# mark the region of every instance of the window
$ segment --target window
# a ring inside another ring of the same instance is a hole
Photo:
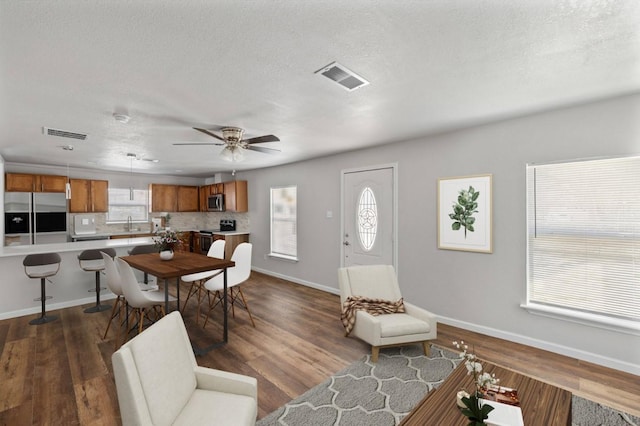
[[[640,179],[640,157],[622,158],[527,166],[527,302],[525,307],[531,311],[637,334],[640,330],[640,193],[638,186]]]
[[[144,190],[132,189],[133,198],[129,188],[109,188],[108,192],[109,198],[109,209],[107,215],[107,222],[127,222],[129,216],[133,222],[148,222],[148,213],[149,209],[148,194],[148,190]]]
[[[271,251],[270,255],[293,260],[297,260],[297,186],[286,186],[288,187],[271,188]]]

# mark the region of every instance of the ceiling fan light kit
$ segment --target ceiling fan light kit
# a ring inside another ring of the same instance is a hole
[[[234,127],[230,127],[226,128],[222,128],[223,138],[225,141],[234,142],[238,143],[242,138],[244,132],[243,129],[238,128]]]
[[[227,146],[220,152],[220,156],[223,160],[231,162],[238,162],[244,160],[244,155],[241,149],[237,147]]]
[[[175,143],[172,145],[205,145],[224,146],[220,153],[220,157],[225,160],[231,162],[238,162],[244,160],[244,150],[250,150],[265,153],[272,153],[281,152],[278,149],[254,146],[253,144],[276,142],[281,140],[273,135],[266,135],[247,139],[243,139],[244,130],[240,128],[228,126],[220,129],[222,136],[216,134],[209,130],[195,127],[193,129],[212,137],[221,141],[222,143],[215,142],[211,143]]]

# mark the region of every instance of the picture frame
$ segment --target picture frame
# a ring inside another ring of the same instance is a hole
[[[438,248],[442,249],[489,253],[493,253],[492,236],[492,174],[483,174],[466,176],[439,178],[437,184],[437,212]]]

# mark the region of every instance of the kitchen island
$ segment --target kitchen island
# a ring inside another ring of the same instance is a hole
[[[89,289],[95,289],[95,275],[84,271],[80,268],[77,257],[81,251],[91,249],[114,248],[118,256],[126,256],[129,249],[135,246],[153,244],[153,240],[150,236],[139,238],[127,238],[33,245],[25,245],[0,247],[0,274],[2,278],[0,282],[0,319],[4,319],[40,313],[40,301],[34,301],[40,294],[40,284],[39,280],[28,278],[25,273],[22,262],[26,255],[52,252],[57,253],[62,257],[59,273],[51,278],[52,283],[47,282],[46,294],[54,298],[47,300],[47,312],[58,309],[79,305],[95,303],[95,293],[90,293]],[[107,301],[116,297],[107,290],[101,290],[101,300]]]

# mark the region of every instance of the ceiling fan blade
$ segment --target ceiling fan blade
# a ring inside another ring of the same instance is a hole
[[[247,146],[246,149],[260,152],[265,153],[273,154],[278,152],[282,152],[278,149],[269,148],[254,146]]]
[[[274,135],[266,135],[264,136],[256,137],[248,139],[243,139],[243,142],[247,144],[263,143],[270,142],[275,142],[280,141],[280,139]]]
[[[224,141],[224,139],[222,137],[215,134],[206,129],[198,128],[194,127],[193,129],[201,132],[213,137],[222,141]]]
[[[213,143],[173,143],[172,145],[194,145],[213,146],[222,146],[226,144],[224,143],[215,143],[211,142]]]

